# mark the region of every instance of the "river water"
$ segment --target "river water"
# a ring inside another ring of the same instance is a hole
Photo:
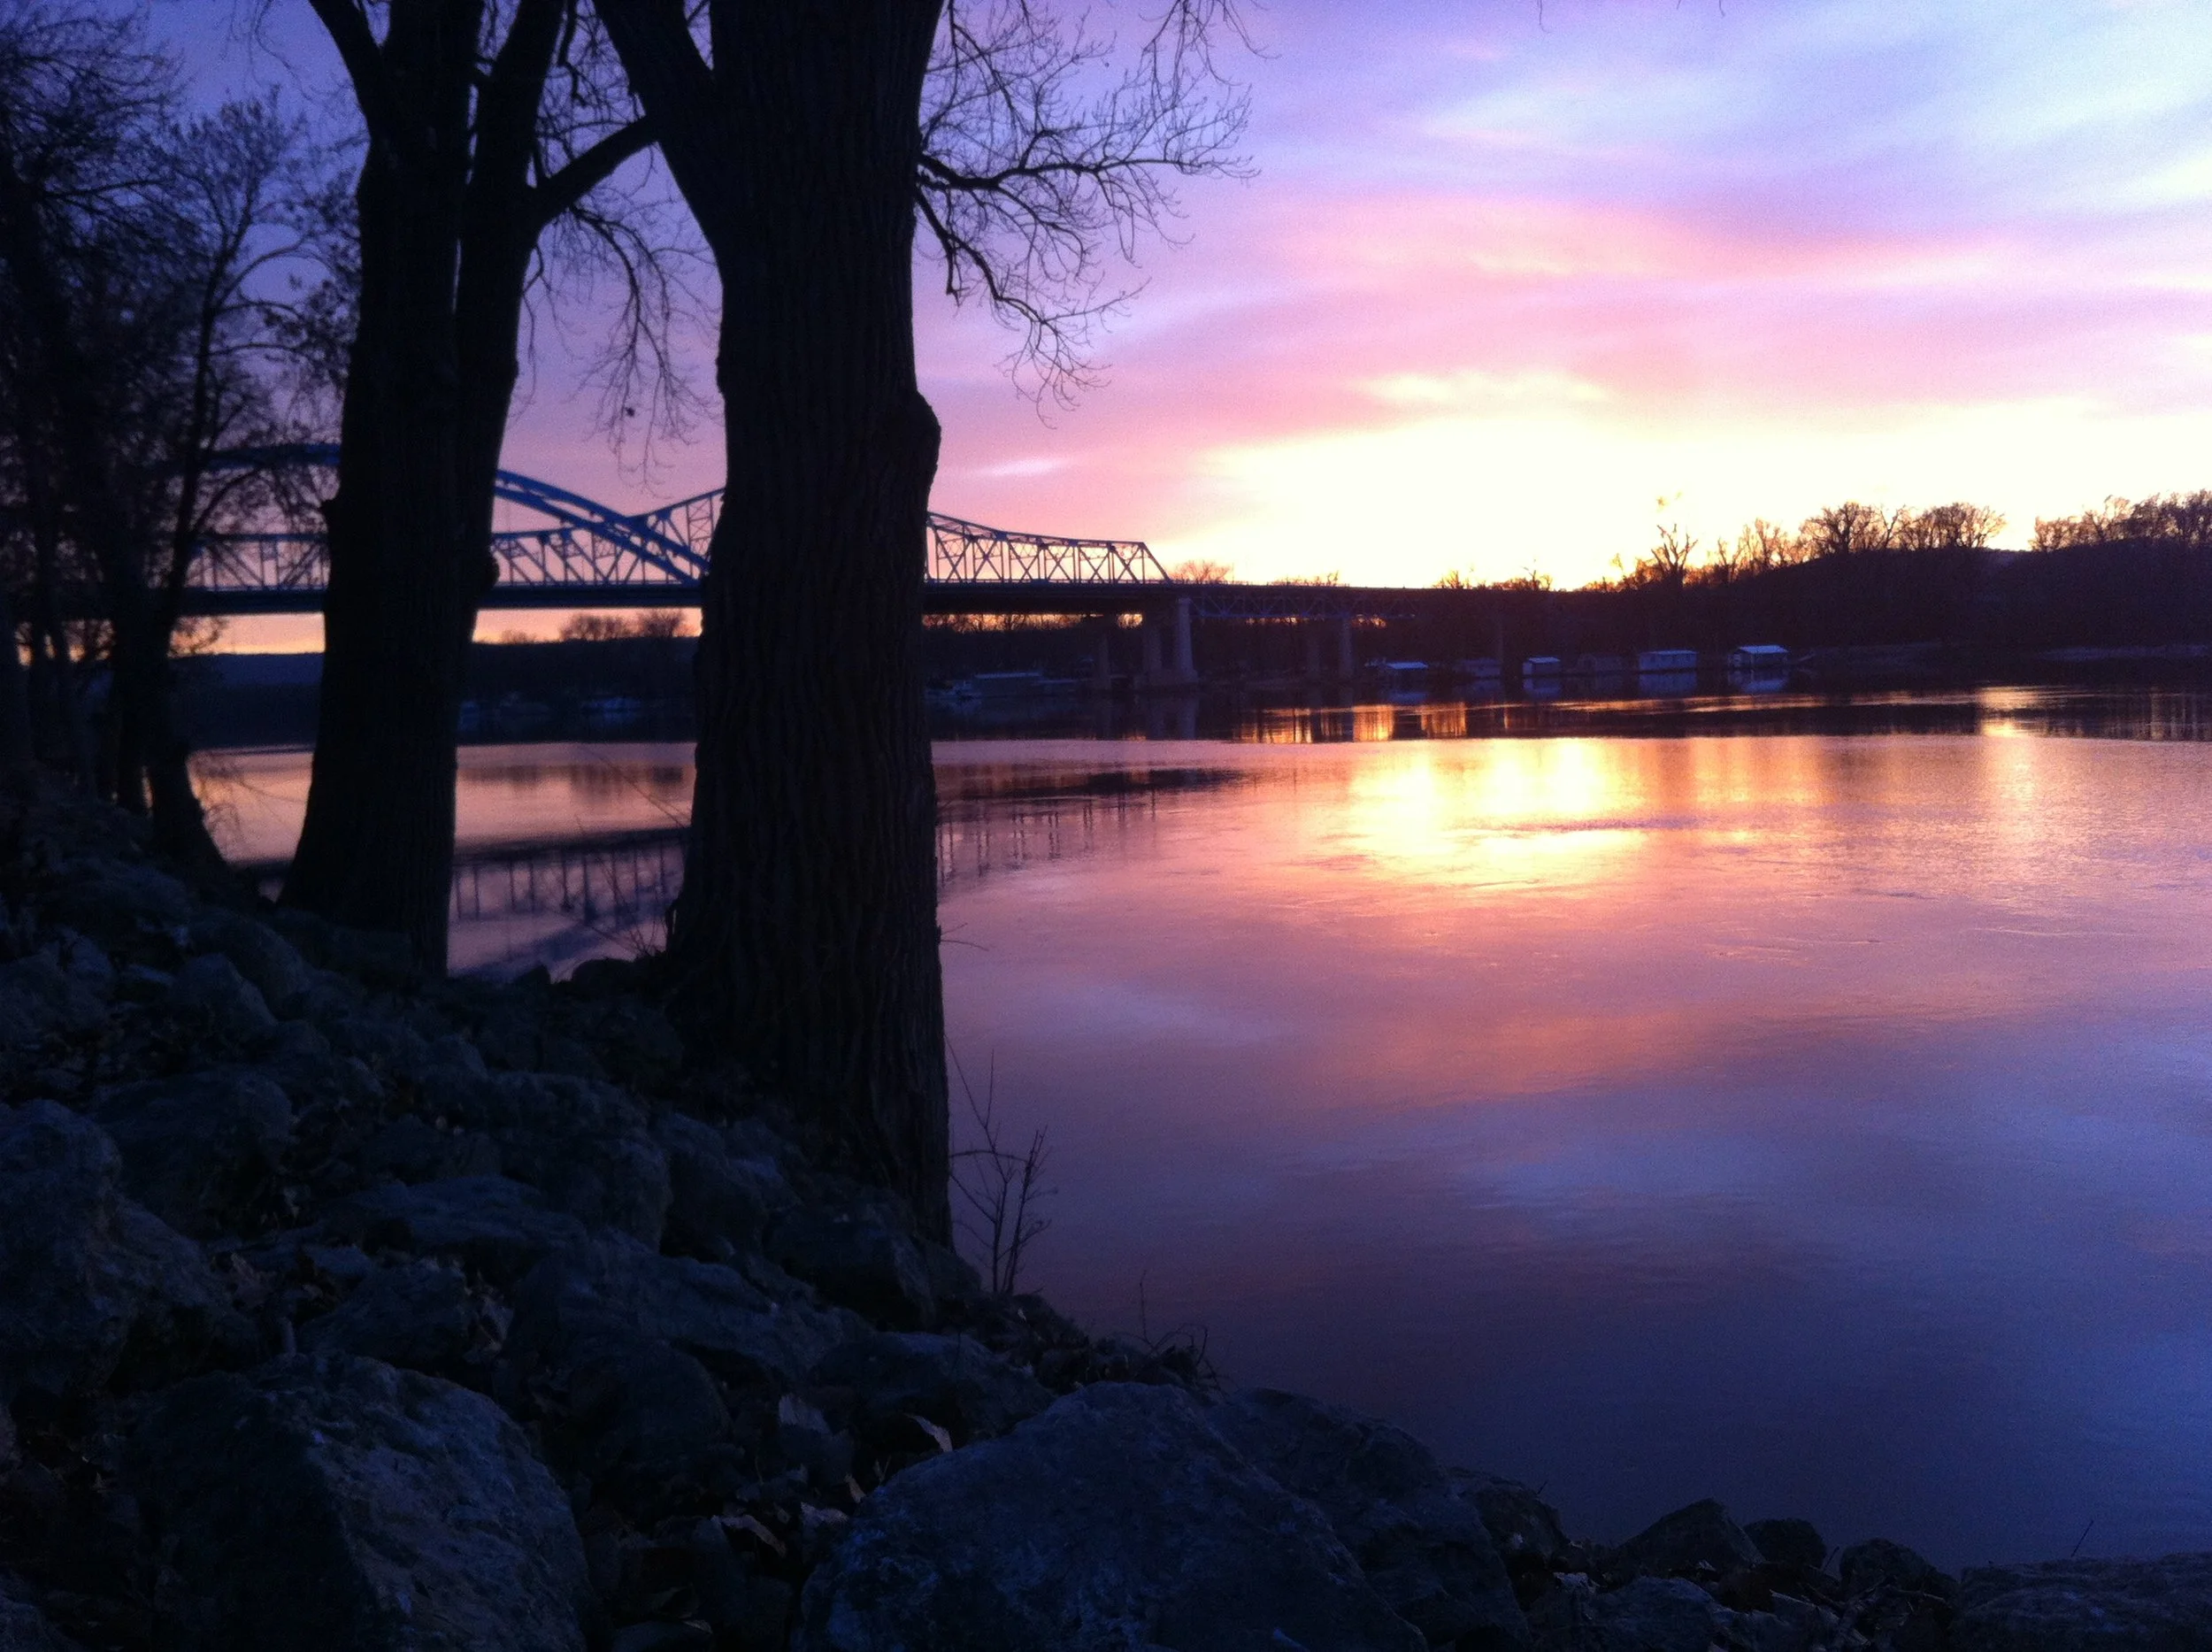
[[[1427,706],[1244,716],[1231,740],[948,741],[938,748],[948,1019],[963,1071],[1014,1128],[1048,1133],[1051,1227],[1034,1249],[1033,1281],[1096,1329],[1199,1333],[1230,1380],[1297,1387],[1394,1418],[1456,1460],[1538,1482],[1580,1532],[1616,1539],[1694,1497],[1718,1494],[1742,1518],[1803,1514],[1838,1544],[1884,1533],[1947,1562],[2212,1548],[2212,743],[2202,695],[2015,691],[1600,714],[1530,726],[1495,710]],[[462,770],[463,837],[513,892],[457,913],[456,957],[484,967],[578,957],[647,941],[689,778],[680,747],[475,748]],[[202,780],[234,855],[280,858],[305,786],[302,753],[212,753]],[[597,908],[582,918],[517,843],[585,837],[604,856]]]

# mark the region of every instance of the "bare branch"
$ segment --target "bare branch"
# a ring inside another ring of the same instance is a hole
[[[1248,114],[1244,93],[1218,73],[1211,49],[1224,35],[1244,40],[1240,21],[1227,0],[1176,0],[1132,54],[1034,0],[952,0],[944,14],[927,89],[916,184],[918,211],[945,270],[945,290],[958,302],[979,298],[1023,338],[1007,365],[1029,394],[1067,401],[1095,375],[1096,327],[1135,295],[1136,286],[1109,287],[1108,257],[1132,264],[1147,237],[1171,239],[1169,225],[1180,213],[1176,185],[1191,178],[1248,174],[1235,150]]]

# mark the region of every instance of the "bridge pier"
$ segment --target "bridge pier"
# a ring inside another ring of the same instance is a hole
[[[1152,689],[1187,688],[1197,684],[1192,635],[1192,599],[1178,596],[1168,603],[1145,609],[1141,631],[1143,650],[1142,687]]]
[[[1304,649],[1304,677],[1310,681],[1318,681],[1322,676],[1322,633],[1320,624],[1310,619],[1300,623]]]
[[[1178,597],[1174,611],[1174,665],[1172,680],[1183,684],[1194,683],[1199,680],[1194,665],[1192,630],[1192,600],[1187,597]]]
[[[1093,683],[1094,690],[1102,694],[1110,693],[1113,687],[1113,671],[1111,641],[1118,626],[1117,615],[1106,614],[1096,618],[1094,623],[1096,633]]]
[[[1337,636],[1337,674],[1340,679],[1349,680],[1356,673],[1356,663],[1354,654],[1353,622],[1350,616],[1340,616],[1335,622]]]

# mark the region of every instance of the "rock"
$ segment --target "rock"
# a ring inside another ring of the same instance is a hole
[[[1617,1590],[1599,1594],[1571,1588],[1554,1591],[1532,1610],[1538,1647],[1544,1652],[1706,1652],[1723,1638],[1733,1615],[1719,1606],[1704,1590],[1686,1579],[1644,1575]]]
[[[572,1215],[549,1209],[536,1191],[503,1177],[477,1176],[404,1187],[380,1187],[339,1202],[325,1213],[319,1233],[328,1241],[457,1260],[497,1284],[511,1284],[549,1253],[585,1243],[586,1229]]]
[[[98,995],[81,980],[70,975],[53,957],[42,952],[0,966],[0,1047],[26,1050],[52,1034],[86,1032],[100,1024],[105,1011]]]
[[[730,1434],[731,1417],[713,1378],[696,1359],[664,1341],[618,1333],[580,1337],[568,1343],[557,1374],[566,1425],[573,1433],[572,1466],[596,1482],[657,1487],[701,1473],[704,1453]]]
[[[641,1131],[619,1131],[603,1134],[571,1135],[554,1130],[511,1127],[488,1133],[498,1151],[501,1168],[507,1176],[539,1188],[552,1204],[591,1226],[621,1232],[649,1247],[659,1247],[671,1195],[669,1169],[658,1146]]]
[[[1495,1548],[1510,1567],[1526,1560],[1547,1564],[1564,1556],[1571,1545],[1557,1511],[1542,1502],[1537,1492],[1523,1483],[1469,1470],[1448,1471],[1462,1494],[1474,1501]]]
[[[430,1063],[430,1043],[412,1027],[400,1021],[349,1007],[346,1012],[319,1022],[335,1053],[362,1061],[388,1073],[414,1072]]]
[[[500,1173],[503,1161],[496,1143],[485,1133],[442,1131],[419,1116],[405,1116],[387,1125],[363,1144],[357,1157],[365,1179],[373,1184],[387,1180],[414,1183]]]
[[[1814,1571],[1822,1569],[1829,1550],[1824,1538],[1810,1522],[1795,1518],[1774,1518],[1751,1522],[1742,1529],[1763,1558],[1770,1564]]]
[[[217,1033],[230,1040],[247,1041],[263,1037],[275,1031],[276,1020],[258,990],[222,954],[210,953],[190,959],[177,972],[166,998],[173,1010],[204,1018]]]
[[[631,1625],[618,1632],[611,1642],[609,1652],[709,1652],[717,1643],[712,1629],[688,1623],[652,1622]]]
[[[664,1151],[646,1131],[643,1110],[632,1097],[612,1086],[575,1075],[512,1072],[472,1078],[455,1072],[422,1080],[425,1105],[455,1123],[484,1131],[496,1145],[503,1174],[541,1189],[553,1207],[568,1211],[590,1226],[613,1228],[657,1249],[671,1200],[671,1175]]]
[[[673,1081],[681,1072],[686,1053],[681,1037],[659,1007],[626,994],[566,1006],[561,1020],[588,1049],[606,1073],[618,1082],[646,1089],[660,1089]]]
[[[19,1586],[4,1574],[0,1574],[0,1652],[78,1652],[77,1644],[57,1631]]]
[[[282,1089],[256,1071],[232,1068],[132,1084],[102,1093],[92,1110],[121,1153],[129,1192],[170,1226],[203,1240],[234,1229],[241,1215],[276,1173],[294,1121],[290,1103]]]
[[[151,1384],[183,1374],[211,1351],[225,1352],[245,1346],[249,1336],[197,1247],[123,1195],[121,1156],[99,1126],[50,1101],[0,1110],[0,1405],[27,1391],[57,1396],[81,1395],[112,1382]]]
[[[98,997],[104,998],[112,992],[116,980],[116,968],[108,955],[90,939],[65,929],[61,932],[56,949],[57,959],[66,975]]]
[[[328,1647],[352,1652],[582,1652],[588,1594],[583,1551],[565,1497],[518,1427],[489,1401],[449,1382],[357,1358],[297,1356],[277,1360],[251,1374],[198,1378],[162,1396],[128,1444],[127,1476],[182,1585],[159,1640],[183,1652]]]
[[[174,983],[174,976],[172,972],[134,962],[119,972],[115,986],[116,996],[128,1002],[139,1003],[154,1003],[165,1000]]]
[[[1319,1505],[1382,1599],[1435,1645],[1475,1649],[1526,1646],[1528,1627],[1476,1503],[1463,1496],[1425,1448],[1401,1429],[1307,1396],[1260,1388],[1231,1395],[1208,1414],[1213,1430],[1285,1488]]]
[[[475,1041],[490,1066],[520,1072],[565,1075],[603,1080],[610,1075],[581,1041],[548,1023],[549,1005],[534,995],[526,997],[517,995],[496,1004],[475,1031]]]
[[[1667,1515],[1607,1555],[1608,1569],[1614,1573],[1654,1576],[1678,1575],[1708,1568],[1722,1575],[1761,1563],[1759,1550],[1718,1502],[1708,1498]]]
[[[926,1264],[915,1242],[878,1211],[866,1208],[835,1210],[800,1206],[780,1217],[769,1235],[768,1254],[783,1269],[816,1287],[827,1300],[856,1310],[873,1322],[896,1329],[928,1329],[935,1321],[935,1300]]]
[[[457,1269],[432,1262],[418,1261],[372,1272],[338,1308],[300,1328],[297,1343],[304,1354],[348,1354],[434,1375],[448,1375],[462,1371],[471,1353],[496,1348],[501,1330]]]
[[[726,1133],[686,1115],[672,1112],[654,1122],[653,1135],[665,1156],[671,1192],[664,1245],[673,1251],[710,1261],[727,1262],[739,1254],[758,1249],[770,1220],[795,1204],[797,1199],[773,1159],[750,1156],[734,1151]]]
[[[305,994],[311,984],[309,966],[297,949],[270,927],[235,912],[205,908],[193,918],[188,929],[188,945],[196,951],[219,953],[256,988],[270,1009],[280,1014]]]
[[[1197,1402],[1177,1387],[1100,1384],[1067,1396],[1007,1436],[924,1462],[896,1476],[863,1502],[841,1541],[810,1578],[803,1597],[796,1652],[1011,1652],[1049,1647],[1059,1652],[1420,1652],[1424,1638],[1385,1605],[1317,1509],[1286,1493],[1210,1430]]]
[[[962,1441],[1000,1435],[1049,1406],[1053,1395],[1032,1378],[969,1338],[916,1333],[876,1333],[840,1345],[813,1367],[808,1380],[815,1386],[852,1390],[856,1425],[865,1434],[880,1439],[913,1416],[926,1418]]]
[[[2176,1554],[2158,1559],[2070,1560],[1969,1570],[1959,1582],[1960,1611],[1952,1626],[1952,1646],[1963,1652],[2197,1652],[2212,1641],[2212,1554]]]
[[[367,932],[336,925],[296,908],[283,907],[270,913],[270,924],[313,965],[356,979],[379,989],[404,987],[415,984],[419,974],[405,935],[396,932]]]
[[[1957,1598],[1959,1583],[1910,1548],[1886,1540],[1875,1539],[1845,1548],[1839,1560],[1839,1574],[1847,1588],[1855,1594],[1883,1585],[1911,1593],[1927,1594],[1948,1601]]]
[[[647,1487],[708,1473],[707,1451],[730,1433],[731,1418],[716,1379],[775,1394],[794,1386],[826,1350],[856,1329],[847,1317],[770,1297],[730,1268],[662,1256],[611,1238],[548,1258],[518,1287],[504,1379],[540,1395],[554,1395],[574,1434],[563,1451],[576,1469],[595,1479]],[[826,1439],[795,1441],[795,1460],[814,1463],[828,1485],[838,1485],[850,1467],[849,1443],[833,1474]]]
[[[799,1301],[776,1301],[733,1269],[692,1259],[664,1256],[618,1240],[603,1240],[549,1255],[516,1289],[510,1354],[522,1364],[562,1363],[580,1341],[595,1338],[640,1338],[670,1344],[728,1380],[787,1387],[798,1384],[831,1349],[864,1329],[849,1317]]]
[[[102,858],[74,861],[62,870],[65,882],[47,904],[48,918],[82,932],[111,946],[129,940],[146,929],[170,931],[185,924],[192,915],[194,901],[181,883],[150,866]]]

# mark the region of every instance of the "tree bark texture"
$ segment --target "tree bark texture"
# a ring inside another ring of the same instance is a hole
[[[920,96],[938,8],[934,0],[718,1],[711,12],[713,69],[693,49],[678,6],[660,0],[605,0],[601,12],[720,268],[724,307],[718,373],[726,409],[728,481],[705,580],[697,678],[697,777],[684,889],[672,916],[668,965],[685,1018],[807,1110],[826,1144],[853,1171],[904,1195],[929,1232],[949,1235],[947,1100],[934,861],[934,797],[919,662],[928,496],[937,458],[938,426],[918,387],[912,345],[911,263]]]

